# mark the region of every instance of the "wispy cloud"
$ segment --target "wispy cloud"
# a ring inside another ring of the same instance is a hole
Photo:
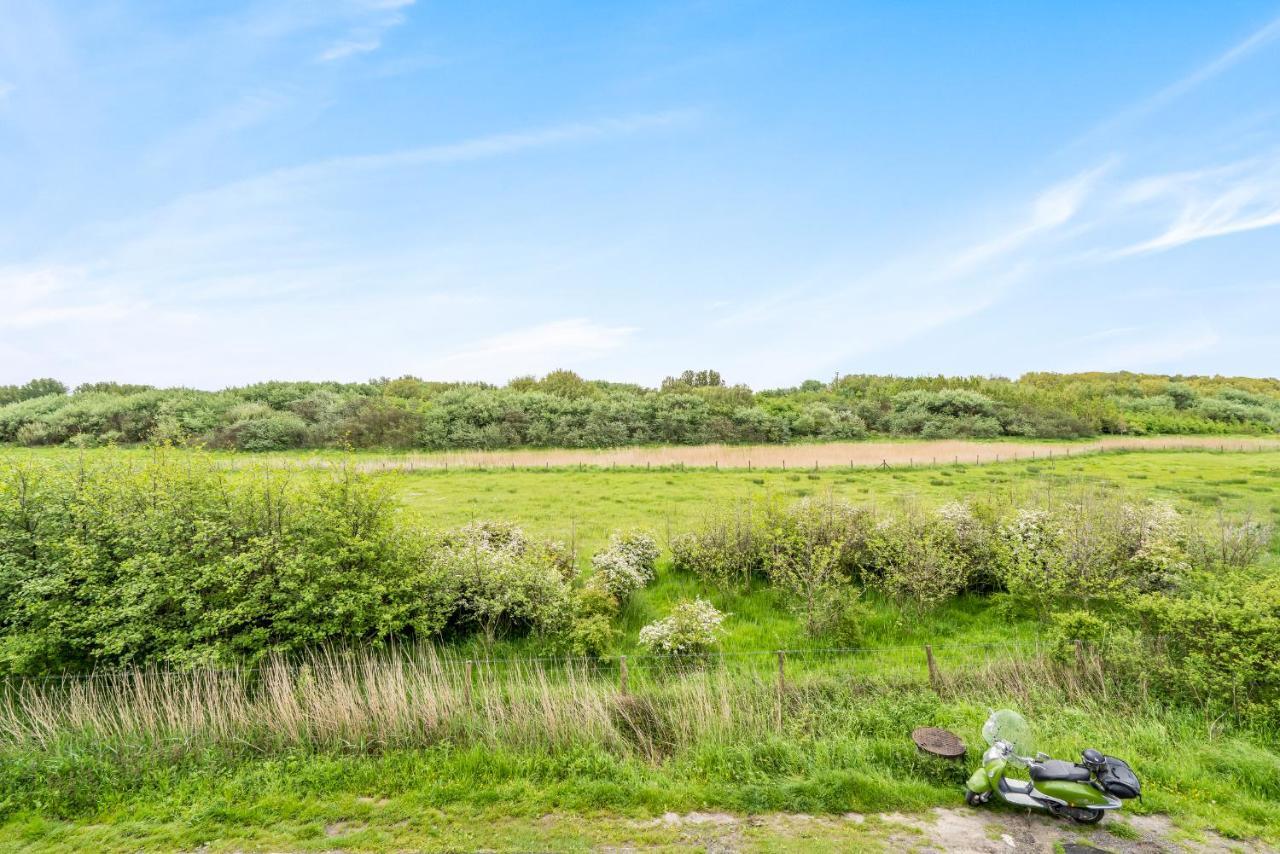
[[[1075,344],[1079,344],[1114,339],[1124,336],[1128,336],[1141,331],[1141,327],[1135,326],[1123,326],[1110,328],[1096,331],[1075,337],[1070,341]]]
[[[0,316],[0,328],[15,330],[79,321],[107,323],[128,317],[148,308],[144,301],[124,299],[110,294],[85,289],[85,273],[81,269],[50,266],[0,268],[0,290],[7,308]]]
[[[328,62],[345,58],[355,55],[376,51],[381,45],[381,38],[367,38],[360,40],[349,40],[337,42],[321,53],[318,58],[321,62]]]
[[[844,283],[834,279],[819,290],[787,288],[735,310],[728,325],[770,327],[769,339],[778,345],[767,358],[785,361],[788,348],[804,352],[808,361],[821,356],[831,363],[901,345],[1010,300],[1027,284],[1048,280],[1060,272],[1096,270],[1121,258],[1169,251],[1194,242],[1280,225],[1280,154],[1274,152],[1237,162],[1213,158],[1223,149],[1207,145],[1201,166],[1164,172],[1116,131],[1163,109],[1280,40],[1280,19],[1276,19],[1180,80],[1093,130],[1085,139],[1097,143],[1092,164],[1008,205],[1007,224],[965,241],[947,237],[917,243],[906,255],[889,258],[878,271],[846,271]],[[1077,343],[1099,345],[1129,334],[1138,339],[1096,356],[1110,366],[1170,364],[1215,349],[1221,340],[1211,328],[1175,334],[1127,326],[1104,331]],[[824,354],[814,353],[812,341],[839,340]],[[790,317],[804,317],[792,334],[778,331]],[[957,234],[972,228],[962,217],[954,226]],[[840,333],[856,326],[858,335]]]
[[[579,360],[622,347],[637,330],[629,326],[610,326],[594,322],[585,318],[574,318],[551,322],[482,339],[471,348],[448,356],[447,362],[465,362],[483,371],[483,364],[495,359],[503,364],[524,364],[543,371],[562,362],[557,360]]]
[[[1139,210],[1166,213],[1171,218],[1164,230],[1154,236],[1123,248],[1115,253],[1118,257],[1165,251],[1198,241],[1280,225],[1280,153],[1264,159],[1248,161],[1198,171],[1173,173],[1146,178],[1135,182],[1122,193],[1121,201]]]
[[[1164,332],[1142,340],[1123,344],[1098,352],[1091,352],[1077,367],[1082,370],[1129,370],[1185,364],[1188,359],[1213,350],[1221,341],[1221,336],[1213,329],[1177,329]]]
[[[1100,179],[1113,165],[1108,162],[1091,168],[1043,190],[1032,200],[1025,222],[1009,230],[960,251],[950,264],[948,274],[961,275],[972,271],[980,265],[994,261],[1023,247],[1037,237],[1053,231],[1069,223],[1079,212]]]
[[[10,96],[15,89],[15,85],[4,80],[0,80],[0,102],[2,102]]]
[[[317,59],[322,62],[331,62],[378,50],[389,32],[407,21],[406,11],[416,0],[367,0],[359,4],[360,10],[367,17],[349,30],[345,36],[332,44],[318,55]]]
[[[182,197],[167,206],[164,216],[181,211],[216,206],[224,210],[229,205],[253,205],[288,197],[300,189],[374,171],[460,163],[490,159],[560,146],[604,141],[686,125],[698,117],[694,110],[673,110],[565,123],[518,131],[481,136],[454,142],[368,154],[335,157],[270,171]]]
[[[478,137],[455,143],[419,147],[377,154],[338,157],[275,173],[279,177],[303,177],[316,172],[350,171],[472,161],[554,146],[630,136],[637,133],[670,127],[689,122],[698,114],[690,110],[675,110],[560,124],[536,129]]]
[[[1278,40],[1280,36],[1280,18],[1279,16],[1193,71],[1134,105],[1110,117],[1093,128],[1076,140],[1076,144],[1095,142],[1143,120],[1171,105],[1189,93],[1223,74]]]
[[[1187,93],[1229,70],[1270,44],[1280,39],[1280,17],[1277,17],[1244,39],[1210,61],[1179,80],[1161,90],[1144,102],[1137,110],[1141,113],[1152,112],[1178,99]]]

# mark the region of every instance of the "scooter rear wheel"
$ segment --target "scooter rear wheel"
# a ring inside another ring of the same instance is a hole
[[[1066,807],[1063,812],[1075,822],[1081,824],[1090,825],[1095,824],[1101,821],[1105,814],[1105,810],[1076,807]]]

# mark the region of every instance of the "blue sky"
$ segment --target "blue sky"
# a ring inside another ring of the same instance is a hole
[[[207,3],[0,0],[0,383],[52,374],[72,383],[102,379],[211,387],[270,378],[358,380],[387,374],[496,381],[566,366],[590,377],[657,383],[664,375],[704,365],[759,388],[850,372],[1015,374],[1092,369],[1280,375],[1280,3],[442,3],[429,0],[259,0]]]

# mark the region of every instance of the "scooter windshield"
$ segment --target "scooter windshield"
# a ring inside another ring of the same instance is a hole
[[[1030,726],[1020,714],[1012,710],[1002,709],[993,712],[984,725],[982,735],[989,745],[1001,740],[1010,745],[1015,754],[1024,757],[1034,755],[1034,741]]]

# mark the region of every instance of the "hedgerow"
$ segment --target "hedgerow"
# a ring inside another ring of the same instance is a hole
[[[297,479],[288,473],[262,468],[230,475],[201,454],[180,454],[160,449],[140,464],[110,456],[68,465],[27,462],[6,466],[0,477],[0,672],[33,673],[159,662],[177,664],[254,661],[270,653],[286,653],[333,641],[371,641],[475,631],[489,642],[501,634],[564,634],[572,628],[573,562],[563,545],[529,538],[513,526],[477,524],[439,535],[398,524],[391,500],[374,479],[345,469],[329,477]]]
[[[848,621],[861,588],[877,589],[909,609],[929,609],[964,591],[996,594],[1002,607],[1033,610],[1046,622],[1060,658],[1076,655],[1075,640],[1155,693],[1247,719],[1280,722],[1280,588],[1271,569],[1256,564],[1270,541],[1272,528],[1255,520],[1187,517],[1167,503],[1131,500],[1104,492],[1086,490],[1042,501],[1009,506],[951,503],[931,510],[912,505],[873,512],[832,499],[784,505],[763,501],[722,507],[672,544],[675,565],[714,586],[745,587],[761,579],[782,587],[812,633],[838,641],[858,632]]]
[[[776,443],[797,440],[848,440],[872,434],[919,436],[928,438],[1016,436],[1070,438],[1107,433],[1205,433],[1274,432],[1280,429],[1280,385],[1274,380],[1117,374],[1028,374],[1020,378],[843,376],[830,382],[807,381],[798,387],[755,392],[745,386],[727,386],[716,371],[689,372],[666,380],[658,389],[583,379],[570,371],[555,371],[540,379],[522,376],[501,387],[480,383],[434,383],[411,377],[362,383],[265,383],[213,392],[107,383],[85,384],[71,393],[54,379],[0,388],[0,442],[85,445],[157,441],[190,442],[251,452],[303,447],[416,448],[610,447],[633,444]]]

